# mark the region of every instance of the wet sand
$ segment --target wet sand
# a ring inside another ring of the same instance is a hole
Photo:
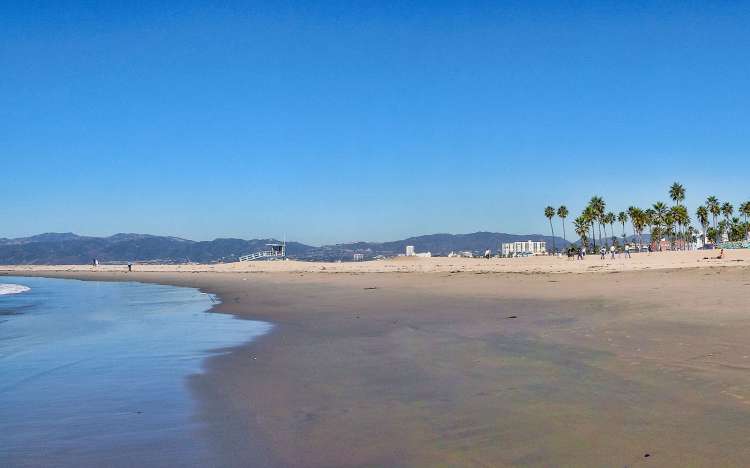
[[[132,280],[198,287],[219,295],[224,302],[216,310],[276,324],[273,333],[209,361],[207,371],[189,381],[200,403],[199,417],[208,423],[206,437],[222,454],[225,466],[674,466],[745,466],[750,458],[750,306],[750,270],[746,267],[709,267],[583,274],[446,272],[422,273],[231,273],[143,272],[128,274],[104,272],[27,272],[23,274],[103,280]]]

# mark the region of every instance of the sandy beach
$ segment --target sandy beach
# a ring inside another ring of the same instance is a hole
[[[354,262],[314,262],[287,260],[283,261],[262,261],[209,264],[176,264],[172,265],[146,264],[133,264],[136,272],[197,272],[242,273],[408,273],[416,272],[427,273],[474,272],[499,273],[580,273],[613,272],[714,267],[721,266],[739,266],[750,263],[750,250],[725,250],[724,259],[716,259],[720,251],[710,250],[694,251],[671,251],[633,254],[631,259],[619,254],[612,260],[609,253],[603,261],[599,255],[587,255],[583,261],[563,257],[541,256],[514,258],[459,258],[437,257],[428,258],[410,257],[399,257],[376,261]],[[0,271],[25,272],[29,271],[122,272],[126,270],[126,265],[100,265],[95,268],[90,265],[0,265]]]
[[[750,288],[749,252],[728,251],[723,260],[706,259],[718,252],[640,254],[631,260],[602,261],[590,256],[584,263],[549,257],[499,260],[459,259],[399,259],[381,262],[326,264],[275,262],[205,266],[138,266],[133,274],[122,273],[122,267],[65,266],[61,267],[3,267],[0,274],[33,275],[99,280],[151,282],[195,287],[218,294],[223,302],[215,311],[274,323],[272,334],[209,360],[206,372],[193,377],[189,384],[199,402],[199,417],[207,423],[206,436],[230,466],[745,466],[750,454],[747,438],[750,421],[750,310],[746,302]]]

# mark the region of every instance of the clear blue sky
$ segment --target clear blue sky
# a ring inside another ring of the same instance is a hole
[[[390,240],[416,234],[486,230],[522,233],[547,232],[543,206],[565,204],[576,213],[593,193],[603,195],[613,210],[665,200],[668,185],[676,179],[686,185],[691,210],[710,193],[736,204],[750,198],[750,4],[746,2],[359,2],[219,2],[213,8],[187,2],[1,2],[0,18],[0,238],[50,231],[72,231],[93,236],[136,231],[208,240],[217,237],[282,237],[315,244],[357,240]]]

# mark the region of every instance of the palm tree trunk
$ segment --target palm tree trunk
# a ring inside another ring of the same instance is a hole
[[[555,243],[554,230],[552,222],[552,218],[550,218],[549,221],[552,234],[553,253],[553,256],[556,250]]]

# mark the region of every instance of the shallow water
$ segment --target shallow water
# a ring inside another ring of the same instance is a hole
[[[203,359],[224,349],[247,342],[269,330],[270,324],[236,319],[230,315],[205,313],[213,304],[214,298],[195,289],[135,283],[113,283],[37,278],[3,277],[0,283],[24,285],[30,290],[0,297],[0,466],[194,466],[212,464],[215,458],[200,436],[201,424],[195,417],[195,404],[186,385],[186,377],[201,372]]]

